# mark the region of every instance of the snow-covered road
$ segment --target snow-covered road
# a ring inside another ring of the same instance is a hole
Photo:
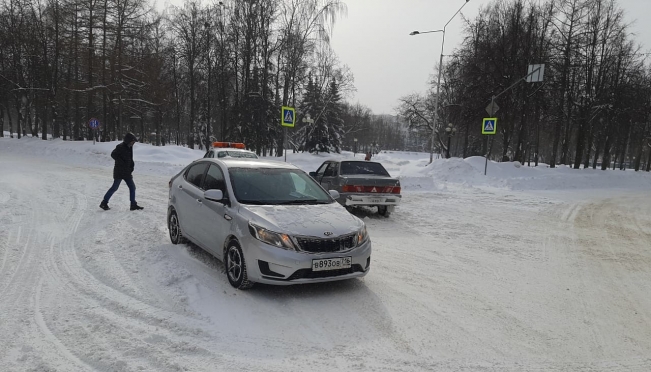
[[[449,187],[441,191],[405,192],[404,202],[388,220],[362,211],[372,237],[374,250],[371,273],[362,280],[316,285],[287,287],[257,286],[246,292],[230,288],[221,263],[193,246],[173,246],[169,241],[165,220],[169,176],[135,175],[139,203],[147,208],[139,213],[128,211],[128,191],[124,183],[111,201],[112,210],[104,212],[97,207],[111,180],[110,168],[66,163],[37,156],[16,156],[3,151],[0,158],[0,371],[421,371],[651,371],[651,202],[647,193],[605,190],[592,192],[568,191],[549,193]]]

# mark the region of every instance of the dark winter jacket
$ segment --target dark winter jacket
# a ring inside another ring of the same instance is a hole
[[[111,154],[111,157],[115,160],[115,164],[113,174],[114,179],[127,179],[132,178],[132,173],[134,170],[133,151],[129,144],[134,141],[137,141],[136,137],[131,133],[127,133],[122,143],[118,144]]]

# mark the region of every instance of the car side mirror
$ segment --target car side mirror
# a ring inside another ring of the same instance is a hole
[[[218,202],[223,202],[223,198],[224,196],[222,191],[217,189],[209,189],[211,190],[206,190],[204,193],[204,198],[211,201]]]
[[[330,195],[335,199],[339,199],[340,197],[340,195],[338,191],[336,190],[329,190]]]
[[[309,175],[314,178],[318,177],[317,176],[317,173],[315,172],[309,172]]]

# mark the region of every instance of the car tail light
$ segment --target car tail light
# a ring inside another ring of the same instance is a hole
[[[344,185],[342,188],[342,192],[354,192],[354,186],[350,185]]]
[[[346,185],[342,187],[342,191],[345,192],[364,192],[364,187],[362,186],[350,185]]]
[[[391,192],[390,193],[396,194],[400,194],[401,190],[401,187],[400,186],[396,186],[394,187],[393,187]]]

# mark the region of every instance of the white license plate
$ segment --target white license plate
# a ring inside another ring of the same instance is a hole
[[[385,201],[384,199],[376,198],[372,198],[374,199],[370,199],[370,203],[381,203]]]
[[[342,257],[340,258],[316,259],[312,261],[312,271],[323,271],[343,269],[350,268],[352,264],[352,257]]]

